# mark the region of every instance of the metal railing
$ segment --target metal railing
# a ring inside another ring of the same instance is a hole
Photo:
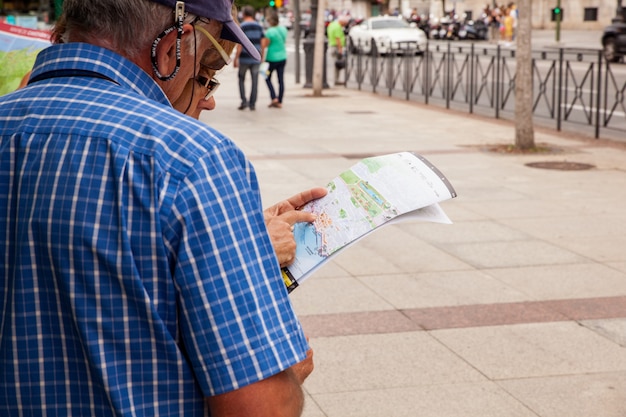
[[[384,56],[359,53],[360,47],[355,51],[349,51],[346,69],[346,86],[377,93],[503,119],[513,119],[515,107],[515,49],[473,42],[429,41],[426,50],[420,54],[408,46],[400,53]],[[612,64],[604,60],[601,50],[554,49],[532,51],[533,91],[533,108],[534,120],[539,124],[551,126],[559,130],[572,130],[598,138],[605,135],[626,139],[626,65]]]

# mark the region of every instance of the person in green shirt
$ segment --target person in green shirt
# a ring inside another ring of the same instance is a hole
[[[328,40],[329,50],[331,51],[331,55],[335,62],[334,66],[335,70],[334,75],[335,85],[344,85],[346,81],[341,82],[339,77],[341,69],[337,64],[337,61],[345,59],[345,48],[346,44],[344,28],[349,22],[350,20],[349,16],[345,15],[341,15],[327,26],[326,32]]]
[[[269,106],[271,108],[281,108],[285,89],[284,80],[284,74],[287,58],[286,42],[288,34],[287,28],[279,25],[279,19],[277,13],[271,13],[267,19],[270,26],[265,32],[265,36],[261,42],[263,48],[266,48],[266,61],[269,62],[269,67],[266,81],[270,94],[272,100]],[[276,71],[279,87],[277,95],[272,82],[271,78],[274,71]]]

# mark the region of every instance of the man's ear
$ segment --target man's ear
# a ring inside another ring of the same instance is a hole
[[[161,74],[170,74],[176,69],[176,49],[177,31],[173,30],[163,37],[156,47],[156,58],[158,69]],[[189,24],[183,24],[183,36],[181,40],[181,54],[185,54],[182,50],[184,46],[185,37],[190,35],[193,36],[193,25]]]

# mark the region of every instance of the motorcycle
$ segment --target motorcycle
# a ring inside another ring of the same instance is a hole
[[[430,35],[430,39],[451,40],[455,40],[459,38],[459,33],[460,25],[458,21],[447,16],[444,16],[435,27],[431,26]]]
[[[437,18],[433,18],[429,25],[428,39],[441,39],[440,36],[440,32],[442,28],[442,26]]]
[[[452,20],[448,23],[446,30],[445,37],[444,39],[449,40],[454,40],[459,39],[460,24],[458,21]]]
[[[458,35],[459,39],[464,40],[486,40],[488,35],[488,28],[483,20],[468,20],[460,27]]]

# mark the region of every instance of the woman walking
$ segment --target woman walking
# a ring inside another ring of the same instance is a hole
[[[281,108],[284,94],[284,72],[287,58],[286,43],[288,32],[286,28],[278,25],[279,21],[277,13],[272,13],[268,18],[268,22],[270,26],[265,32],[265,36],[262,43],[266,51],[266,60],[269,64],[269,68],[266,81],[270,94],[272,100],[269,107],[274,108]],[[273,72],[276,72],[278,81],[278,93],[277,95],[271,79]]]

